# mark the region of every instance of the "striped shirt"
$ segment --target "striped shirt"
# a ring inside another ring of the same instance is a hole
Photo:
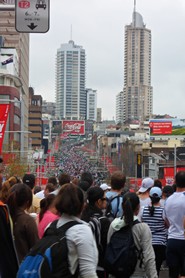
[[[152,245],[166,245],[167,243],[167,230],[165,227],[165,222],[163,217],[164,209],[163,207],[155,207],[154,213],[152,217],[150,214],[149,206],[145,206],[143,212],[142,217],[142,221],[146,223],[147,223],[150,228],[152,235]]]

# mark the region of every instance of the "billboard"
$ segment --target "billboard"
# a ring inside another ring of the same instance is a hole
[[[171,118],[169,119],[150,119],[149,124],[150,132],[150,136],[157,136],[161,135],[165,136],[172,135],[176,136],[177,135],[185,135],[185,119]]]
[[[84,135],[85,133],[85,121],[83,120],[63,120],[62,123],[62,127],[63,133],[67,133],[71,135]]]

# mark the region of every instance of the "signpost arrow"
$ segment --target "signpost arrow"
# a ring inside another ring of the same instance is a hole
[[[32,33],[46,33],[49,29],[49,16],[50,0],[15,0],[15,26],[17,31],[20,32],[27,33],[25,32]]]
[[[38,25],[34,25],[34,23],[29,24],[31,25],[26,25],[32,30],[34,30],[37,26]]]

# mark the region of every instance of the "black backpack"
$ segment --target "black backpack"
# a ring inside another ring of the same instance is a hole
[[[36,244],[30,251],[21,264],[19,270],[17,274],[17,278],[29,277],[30,278],[65,278],[78,277],[78,268],[74,275],[71,274],[69,270],[68,255],[68,251],[65,233],[71,227],[75,225],[80,223],[76,221],[70,221],[58,228],[56,228],[58,220],[55,220],[46,231],[43,238],[36,243]]]
[[[139,251],[135,245],[134,240],[132,233],[132,228],[127,225],[120,229],[120,230],[115,232],[111,237],[110,241],[107,246],[105,256],[104,268],[108,273],[113,275],[117,278],[128,278],[134,273],[135,269],[138,259],[140,259],[140,267],[142,263],[142,250]],[[135,220],[133,224],[134,225],[138,223],[141,223],[137,220]]]
[[[109,198],[105,198],[107,199],[107,206],[105,214],[106,216],[110,221],[111,223],[118,215],[120,204],[121,203],[122,203],[123,196],[122,194],[118,194],[120,195],[113,196]],[[116,201],[116,209],[114,212],[112,209],[112,203],[115,199]]]

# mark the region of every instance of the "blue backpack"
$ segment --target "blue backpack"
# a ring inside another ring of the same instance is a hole
[[[78,268],[74,275],[71,274],[69,270],[68,257],[68,251],[65,233],[71,227],[75,225],[80,223],[76,221],[70,221],[58,228],[56,227],[58,220],[55,220],[49,227],[46,231],[43,238],[36,243],[36,244],[30,251],[21,264],[16,277],[19,278],[65,278],[78,277]]]
[[[104,259],[104,267],[107,272],[107,273],[111,274],[117,278],[128,278],[134,273],[135,269],[138,259],[140,259],[140,268],[142,264],[142,250],[139,251],[136,246],[134,242],[134,239],[132,233],[132,228],[127,225],[122,228],[118,231],[114,232],[110,239],[110,241],[107,246]],[[133,221],[133,225],[140,223],[138,220]]]

